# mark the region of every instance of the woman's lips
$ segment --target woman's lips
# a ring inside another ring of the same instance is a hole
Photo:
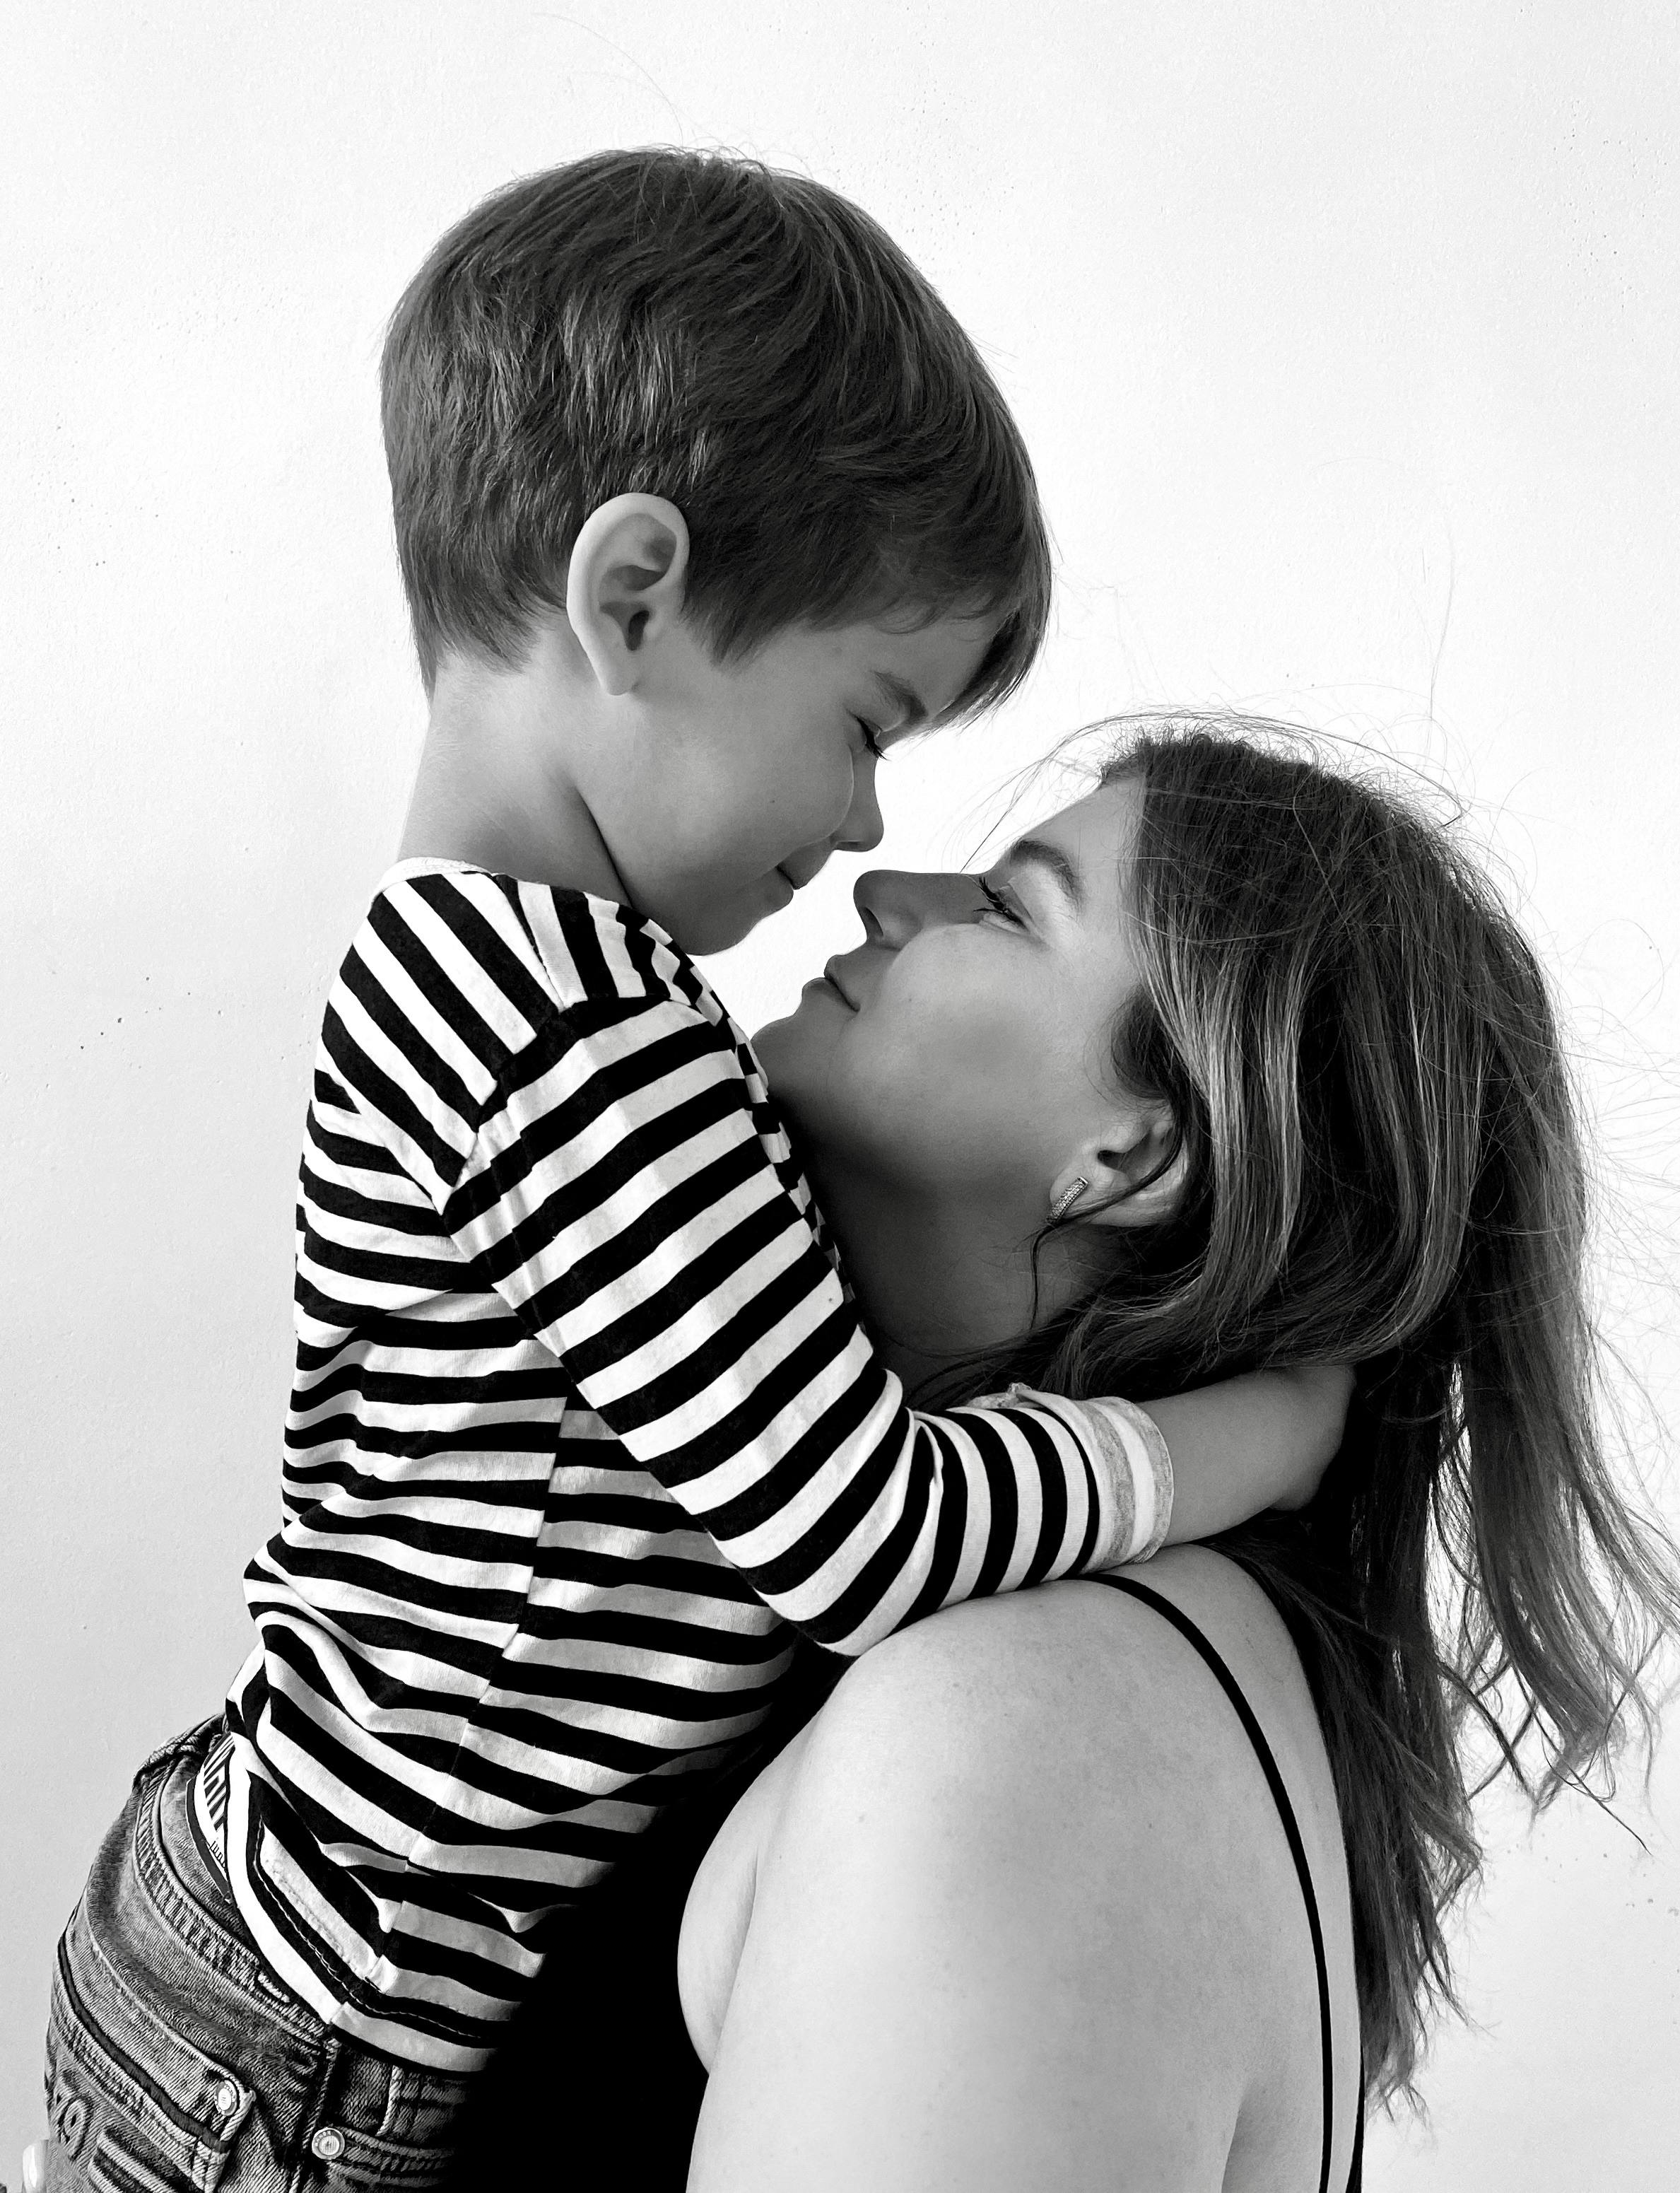
[[[837,978],[834,971],[835,963],[831,960],[826,965],[820,982],[834,992],[849,1010],[855,1012],[858,1009],[855,1002]]]

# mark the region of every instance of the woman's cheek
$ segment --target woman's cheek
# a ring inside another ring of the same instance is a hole
[[[938,1082],[944,1092],[953,1131],[960,1123],[972,1137],[986,1139],[997,1148],[1021,1140],[1032,1131],[1033,1089],[1039,1078],[1031,1033],[1020,1030],[1011,1015],[998,1011],[996,999],[974,1000],[973,1011],[945,1025],[942,1042],[927,1055],[936,1065]]]

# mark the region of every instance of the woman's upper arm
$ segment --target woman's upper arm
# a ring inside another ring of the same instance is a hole
[[[1216,1692],[1196,1683],[1181,1647],[1157,1618],[1085,1588],[951,1611],[877,1648],[849,1673],[814,1727],[759,1855],[753,1906],[703,2110],[690,2184],[696,2193],[856,2193],[1107,2185],[1194,2193],[1218,2188],[1256,2064],[1254,1988],[1262,1987],[1277,1919],[1239,1858],[1252,1805]]]

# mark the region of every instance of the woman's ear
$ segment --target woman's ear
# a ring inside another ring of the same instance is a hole
[[[1183,1192],[1187,1159],[1170,1107],[1162,1099],[1145,1099],[1129,1104],[1123,1119],[1111,1122],[1105,1132],[1088,1137],[1062,1169],[1050,1187],[1049,1208],[1060,1223],[1087,1223],[1119,1228],[1135,1228],[1160,1222],[1173,1213]]]
[[[685,519],[674,504],[660,496],[627,493],[612,498],[592,511],[578,534],[569,558],[566,598],[566,618],[603,690],[612,696],[627,693],[638,684],[651,650],[680,616],[685,597],[689,538]]]

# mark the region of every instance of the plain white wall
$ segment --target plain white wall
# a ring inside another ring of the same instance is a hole
[[[760,0],[540,10],[495,0],[307,0],[100,6],[42,0],[8,10],[0,599],[5,1108],[3,1703],[0,1703],[0,2173],[39,2120],[37,2064],[52,1941],[140,1755],[214,1705],[246,1643],[238,1572],[276,1516],[296,1142],[323,988],[393,841],[421,719],[389,542],[374,381],[382,318],[437,231],[503,179],[609,143],[721,142],[809,170],[858,198],[905,243],[988,351],[1035,451],[1062,562],[1058,630],[1035,685],[1004,718],[890,765],[887,861],[960,862],[985,790],[1079,719],[1144,701],[1231,701],[1294,713],[1449,773],[1473,799],[1571,996],[1622,1195],[1604,1281],[1620,1337],[1671,1418],[1679,1400],[1671,1268],[1677,1026],[1676,701],[1678,36],[1666,2],[1161,6],[1134,0],[854,0],[843,9]],[[1560,1804],[1531,1837],[1509,1804],[1489,1808],[1490,1882],[1458,1941],[1474,2027],[1446,2028],[1424,2083],[1435,2127],[1377,2127],[1369,2181],[1381,2193],[1656,2193],[1680,2155],[1680,1775],[1671,1744],[1652,1789],[1618,1801],[1649,1848],[1586,1802]],[[745,1017],[765,1018],[848,930],[844,865],[717,971]]]

